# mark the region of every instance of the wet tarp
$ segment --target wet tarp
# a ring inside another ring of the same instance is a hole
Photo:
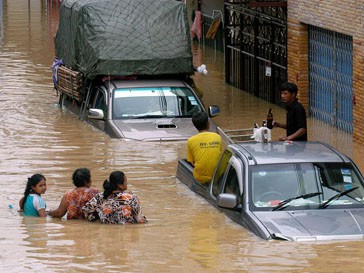
[[[70,68],[81,72],[87,77],[91,79],[99,75],[153,75],[176,74],[192,74],[193,70],[190,37],[185,4],[172,0],[63,0],[61,6],[60,13],[59,28],[55,36],[55,45],[56,57],[60,59]]]

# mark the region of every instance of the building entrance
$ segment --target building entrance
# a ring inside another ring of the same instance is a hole
[[[309,110],[310,116],[321,120],[349,133],[353,133],[353,41],[351,36],[346,35],[313,26],[309,26]]]
[[[225,0],[224,10],[225,22],[225,60],[226,64],[225,68],[226,82],[265,100],[277,104],[281,104],[280,99],[280,92],[279,88],[281,83],[287,81],[287,1],[257,1],[235,0]]]

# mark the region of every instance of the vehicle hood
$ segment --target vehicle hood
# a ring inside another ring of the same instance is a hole
[[[160,141],[187,140],[191,136],[198,132],[193,125],[190,118],[156,118],[150,119],[138,119],[116,120],[112,120],[115,126],[123,138],[136,140],[143,141]]]
[[[334,240],[355,240],[364,238],[364,208],[360,209],[345,209],[340,210],[336,209],[327,209],[304,211],[281,211],[255,212],[254,214],[270,233],[273,239],[280,239],[292,241],[311,241]]]

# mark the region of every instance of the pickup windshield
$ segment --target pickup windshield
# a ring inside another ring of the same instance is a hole
[[[147,118],[180,117],[191,117],[196,112],[202,110],[202,107],[197,99],[189,88],[185,87],[142,87],[138,88],[121,88],[114,90],[113,109],[113,119]]]
[[[283,200],[285,210],[292,209],[318,209],[328,203],[330,208],[334,208],[339,206],[352,207],[363,206],[364,202],[364,189],[360,174],[358,173],[353,165],[349,163],[294,163],[290,164],[280,164],[252,166],[250,174],[251,202],[251,210],[271,210],[277,207],[277,211],[281,209]],[[319,194],[310,194],[312,193],[321,193]],[[347,193],[340,194],[347,191]]]

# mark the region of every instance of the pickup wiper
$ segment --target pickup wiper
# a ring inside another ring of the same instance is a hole
[[[331,202],[340,198],[341,196],[346,195],[351,192],[359,188],[357,187],[353,187],[353,188],[346,190],[337,194],[330,198],[319,206],[318,208],[321,209],[323,209],[329,206]]]
[[[309,193],[294,197],[286,199],[280,202],[277,206],[272,209],[272,211],[283,209],[285,205],[289,203],[294,200],[301,199],[305,199],[309,198],[322,194],[322,192],[315,192],[313,193]]]

